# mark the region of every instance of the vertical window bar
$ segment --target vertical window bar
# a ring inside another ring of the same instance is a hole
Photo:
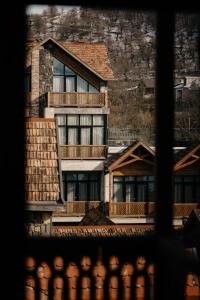
[[[174,116],[173,118],[174,108],[173,81],[174,61],[174,14],[171,10],[166,11],[158,11],[157,18],[157,38],[156,45],[157,49],[156,84],[156,167],[155,171],[156,179],[156,213],[155,228],[157,240],[156,247],[156,261],[155,284],[155,300],[181,299],[183,298],[176,298],[180,291],[176,286],[176,283],[174,271],[172,264],[172,259],[170,256],[169,242],[166,242],[173,232],[172,221],[173,214],[172,207],[172,185],[173,157],[173,130]]]

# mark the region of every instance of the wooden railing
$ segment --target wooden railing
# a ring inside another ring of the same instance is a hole
[[[65,214],[68,216],[84,216],[87,212],[89,209],[94,208],[99,208],[100,210],[100,201],[66,201],[65,206],[66,210]]]
[[[60,145],[60,153],[61,159],[105,159],[107,155],[107,146],[105,145]]]
[[[110,203],[109,212],[110,216],[114,216],[127,217],[127,216],[132,217],[149,217],[154,216],[155,210],[156,207],[154,202],[132,202],[126,203],[122,202],[118,202],[116,203],[112,202]],[[197,208],[198,204],[194,203],[184,203],[177,204],[177,203],[173,205],[173,213],[174,217],[178,218],[185,217],[189,216],[193,209]]]
[[[48,99],[47,104],[48,102],[48,107],[66,107],[64,106],[71,107],[101,107],[106,106],[106,94],[104,93],[92,93],[64,92],[49,92],[48,95]]]

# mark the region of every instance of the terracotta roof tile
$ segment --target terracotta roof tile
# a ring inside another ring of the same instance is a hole
[[[114,78],[113,72],[110,65],[107,48],[104,43],[76,42],[60,42],[61,45],[67,50],[68,50],[83,62],[96,72],[101,75],[101,77],[105,80],[113,80]]]
[[[56,138],[55,119],[32,118],[34,119],[28,119],[26,123],[25,150],[25,182],[26,202],[29,203],[37,201],[39,203],[43,201],[52,201],[54,202],[58,200],[60,191],[59,186],[58,158],[57,153]]]
[[[118,237],[122,236],[122,237],[126,236],[128,237],[130,236],[143,235],[148,232],[152,232],[154,227],[152,226],[154,225],[107,225],[103,226],[99,225],[94,225],[96,226],[52,226],[52,236],[61,237],[78,237],[82,238],[93,237]]]

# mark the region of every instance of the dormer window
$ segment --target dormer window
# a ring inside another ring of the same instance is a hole
[[[92,92],[96,93],[99,92],[98,90],[87,81],[77,74],[71,69],[55,58],[53,58],[53,91],[56,92],[77,92],[81,93],[88,92]]]

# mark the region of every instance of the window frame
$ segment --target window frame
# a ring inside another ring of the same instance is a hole
[[[69,145],[69,130],[67,129],[73,128],[77,129],[77,135],[78,143],[74,145],[84,145],[86,144],[81,144],[81,129],[88,128],[90,129],[90,144],[87,145],[95,145],[97,144],[93,144],[93,128],[103,128],[103,143],[105,146],[107,142],[106,127],[107,129],[107,115],[89,114],[56,114],[56,118],[60,116],[65,116],[66,124],[62,125],[59,125],[57,121],[58,130],[59,132],[59,128],[65,128],[65,131],[66,145]],[[91,125],[80,125],[81,123],[80,118],[81,120],[81,116],[87,116],[91,116]],[[78,116],[78,125],[68,125],[68,116]],[[94,125],[94,122],[93,117],[96,116],[102,116],[103,118],[103,125]],[[63,145],[61,144],[60,144],[60,140],[58,145]],[[101,145],[103,145],[102,144],[98,144]]]
[[[140,177],[144,177],[144,176],[130,176],[126,175],[128,176],[113,176],[113,186],[112,201],[117,202],[129,203],[146,202],[152,202],[150,201],[149,200],[149,183],[154,183],[154,191],[155,189],[155,179],[153,175],[144,175],[148,178],[146,180],[142,180],[142,178]],[[122,191],[123,199],[120,199],[123,201],[114,201],[114,184],[117,184],[115,183],[120,183],[122,186]],[[135,201],[127,201],[126,198],[126,186],[131,183],[135,186],[134,187]],[[139,201],[138,194],[138,190],[139,186],[142,182],[145,186],[145,200],[143,201]],[[133,177],[133,180],[127,180],[126,181],[127,177]],[[121,181],[115,181],[117,177],[121,179]],[[154,180],[149,180],[149,177],[153,177]],[[139,177],[141,178],[140,180]]]
[[[55,76],[56,77],[63,77],[64,82],[63,85],[63,91],[61,92],[65,92],[69,93],[71,92],[66,91],[66,78],[74,78],[74,91],[71,93],[76,93],[76,92],[80,93],[84,93],[85,92],[78,92],[78,77],[79,77],[87,83],[87,91],[85,93],[93,93],[95,92],[90,92],[90,86],[91,86],[97,90],[97,93],[100,92],[99,88],[97,88],[91,84],[91,83],[86,80],[81,76],[74,71],[68,66],[61,61],[55,57],[53,57],[53,65],[52,70],[53,68],[53,80]],[[63,64],[63,74],[55,74],[54,71],[54,60],[56,60]],[[66,67],[71,70],[74,74],[68,75],[66,74],[65,67]],[[53,92],[55,92],[54,89],[53,87]]]
[[[62,174],[62,181],[64,193],[64,200],[65,202],[69,201],[67,195],[67,183],[75,183],[75,200],[72,200],[78,202],[80,197],[79,184],[80,182],[86,183],[87,187],[87,200],[84,201],[101,201],[101,172],[99,171],[92,172],[82,171],[63,171]],[[97,183],[97,189],[98,199],[100,200],[95,200],[91,199],[91,193],[90,191],[91,183]],[[74,180],[67,180],[66,178],[68,174],[72,174],[76,175],[76,179]],[[87,174],[87,179],[85,180],[79,180],[79,176],[77,176],[81,174]],[[96,180],[91,178],[93,174],[97,175],[97,179]]]

